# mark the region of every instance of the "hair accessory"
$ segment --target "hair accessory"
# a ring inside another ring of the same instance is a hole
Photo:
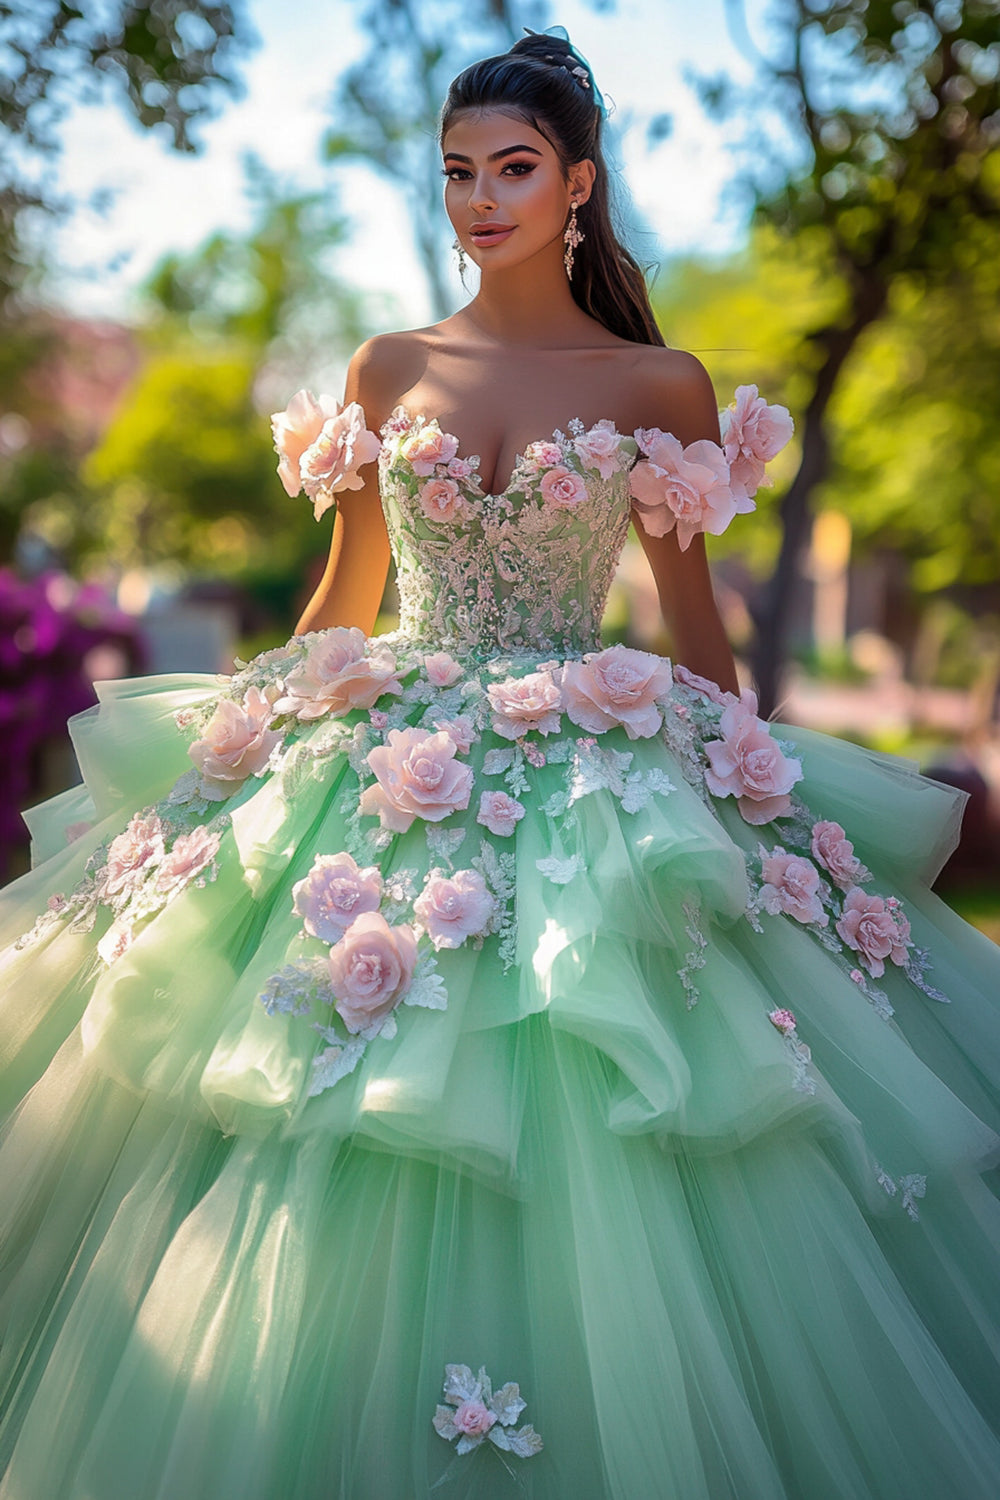
[[[523,28],[528,35],[549,37],[565,45],[566,53],[557,54],[544,54],[542,60],[554,66],[565,68],[580,88],[587,90],[602,115],[606,116],[607,112],[603,98],[593,81],[593,74],[586,59],[570,42],[567,31],[561,26],[552,26],[541,32],[537,32],[528,27]]]
[[[464,249],[457,235],[453,242],[452,248],[457,251],[458,257],[458,268],[460,277],[464,280],[464,277],[467,267]]]
[[[580,231],[577,225],[577,202],[572,199],[570,217],[563,236],[566,247],[564,254],[564,265],[568,279],[572,281],[572,273],[574,261],[574,251],[584,239],[585,235]]]

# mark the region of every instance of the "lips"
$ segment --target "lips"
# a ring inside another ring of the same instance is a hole
[[[484,247],[499,243],[507,238],[513,233],[516,226],[490,222],[474,226],[470,231],[470,237],[477,247]]]

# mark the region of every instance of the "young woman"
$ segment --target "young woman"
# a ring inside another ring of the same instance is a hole
[[[441,121],[446,205],[461,253],[482,272],[474,300],[439,326],[372,339],[352,360],[344,407],[301,391],[274,423],[284,487],[337,511],[329,567],[292,640],[219,682],[198,676],[116,684],[74,730],[87,785],[32,814],[40,864],[6,896],[3,1185],[1,1500],[417,1500],[432,1493],[565,1500],[993,1500],[1000,1478],[998,1338],[998,956],[948,912],[926,889],[957,834],[960,803],[902,763],[758,719],[752,693],[740,695],[708,581],[703,538],[744,511],[791,422],[745,386],[720,424],[709,379],[695,358],[662,346],[637,267],[614,238],[595,81],[566,42],[545,34],[470,69],[453,83]],[[600,617],[631,515],[646,549],[674,643],[674,661],[599,641]],[[400,631],[370,638],[391,552],[398,566]]]

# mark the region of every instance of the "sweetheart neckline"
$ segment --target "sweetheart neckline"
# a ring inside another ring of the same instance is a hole
[[[563,429],[556,428],[550,436],[533,438],[516,454],[507,484],[502,491],[486,491],[476,469],[474,473],[478,490],[484,500],[504,500],[513,486],[515,477],[528,449],[533,443],[555,441],[555,432]],[[380,429],[380,435],[384,442],[389,433],[389,429],[397,413],[402,413],[407,423],[406,428],[392,428],[393,434],[411,431],[417,421],[422,420],[425,425],[436,421],[441,431],[439,417],[430,417],[423,413],[414,413],[403,403],[397,403],[390,416]],[[624,438],[630,435],[620,431],[612,418],[602,418],[588,427],[584,425],[584,431],[589,431],[604,421],[611,422],[611,428],[617,438]],[[457,444],[456,457],[466,457],[455,433],[446,434],[454,438]],[[582,423],[582,419],[574,416],[568,419],[567,427],[576,422]]]

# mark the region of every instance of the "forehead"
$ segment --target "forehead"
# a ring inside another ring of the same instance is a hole
[[[442,137],[441,145],[443,154],[454,152],[473,159],[484,159],[495,153],[519,145],[527,146],[547,157],[555,157],[556,153],[547,138],[516,113],[495,108],[461,111],[453,117]]]

